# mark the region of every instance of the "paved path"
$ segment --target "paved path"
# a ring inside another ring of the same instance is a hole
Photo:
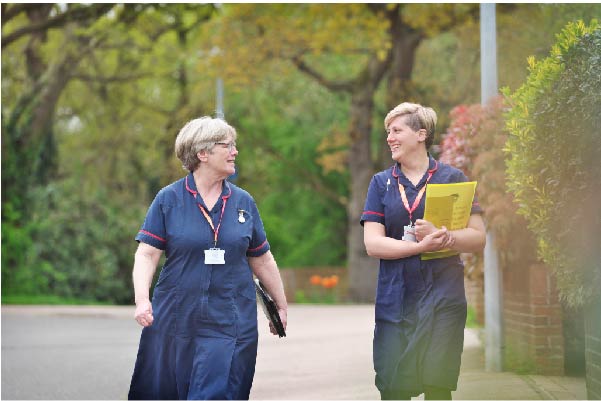
[[[133,307],[28,307],[2,306],[2,382],[1,399],[126,399],[141,329],[132,319]],[[269,334],[264,316],[260,315],[260,344],[251,399],[307,399],[380,399],[373,382],[373,371],[371,358],[373,327],[373,306],[324,306],[290,305],[288,337],[283,340]],[[466,330],[466,341],[458,390],[454,394],[454,399],[585,399],[584,379],[580,378],[521,376],[510,373],[488,373],[483,371],[482,347],[474,330]]]

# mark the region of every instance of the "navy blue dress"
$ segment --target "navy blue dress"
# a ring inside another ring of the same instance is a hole
[[[252,274],[247,257],[259,256],[269,251],[269,244],[254,200],[247,192],[228,182],[224,182],[221,196],[209,213],[216,228],[223,209],[223,219],[220,227],[217,246],[225,251],[225,265],[206,265],[204,251],[213,247],[214,235],[210,225],[199,209],[199,205],[207,209],[197,192],[192,173],[162,189],[152,203],[136,240],[165,251],[166,260],[154,289],[152,300],[154,322],[152,326],[143,328],[128,397],[130,399],[248,399],[254,375],[258,340],[256,299]]]
[[[463,264],[458,256],[422,261],[418,255],[394,260],[380,260],[375,311],[375,327],[373,345],[373,360],[376,373],[375,384],[381,392],[405,392],[415,396],[423,393],[425,385],[455,390],[459,373],[467,308],[464,287]],[[419,191],[426,184],[427,172],[416,187],[403,175],[398,164],[375,175],[371,180],[361,221],[362,226],[366,220],[384,224],[386,236],[400,240],[404,233],[404,226],[409,224],[409,214],[403,205],[396,179],[405,187],[409,205],[413,205]],[[433,173],[429,182],[438,184],[468,181],[466,176],[459,170],[430,158],[429,168]],[[423,218],[425,199],[424,195],[413,215],[414,220]],[[483,213],[475,200],[470,213]]]

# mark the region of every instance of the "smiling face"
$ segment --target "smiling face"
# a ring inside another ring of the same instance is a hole
[[[387,133],[387,142],[390,148],[392,159],[398,162],[407,157],[410,157],[418,151],[423,151],[425,148],[426,130],[422,129],[415,131],[405,123],[407,117],[402,115],[393,119],[388,126]]]
[[[204,150],[199,153],[198,158],[205,164],[207,168],[213,171],[217,175],[226,178],[235,173],[235,160],[238,153],[235,142],[230,135],[226,140],[217,143],[209,150]]]

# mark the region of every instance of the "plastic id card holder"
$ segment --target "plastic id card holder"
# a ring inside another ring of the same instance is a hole
[[[216,264],[221,265],[225,264],[225,258],[224,260],[225,250],[217,248],[211,248],[209,249],[204,251],[205,255],[205,264]]]

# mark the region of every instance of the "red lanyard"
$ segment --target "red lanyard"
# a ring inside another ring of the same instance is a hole
[[[211,218],[208,213],[201,204],[197,202],[197,204],[202,213],[209,224],[214,234],[214,246],[216,247],[217,243],[219,230],[221,225],[226,205],[228,199],[231,194],[231,189],[228,185],[229,195],[223,195],[221,196],[223,203],[220,217],[219,222],[216,229]],[[198,192],[190,188],[188,184],[188,175],[185,180],[186,190],[193,196],[196,201],[196,196],[200,196]]]
[[[213,223],[211,218],[208,213],[204,208],[204,207],[197,203],[198,206],[211,228],[214,233],[214,246],[216,247],[217,245],[218,235],[221,224],[223,217],[226,204],[227,200],[227,197],[222,197],[223,201],[219,222],[216,228],[215,227]]]
[[[410,224],[412,225],[414,224],[412,215],[415,210],[418,206],[425,192],[427,185],[431,178],[433,174],[437,169],[438,166],[436,162],[435,168],[428,170],[428,176],[425,184],[421,189],[415,199],[412,206],[410,207],[405,191],[404,186],[400,183],[399,176],[397,176],[397,179],[399,190],[403,204],[405,208],[409,214]]]

